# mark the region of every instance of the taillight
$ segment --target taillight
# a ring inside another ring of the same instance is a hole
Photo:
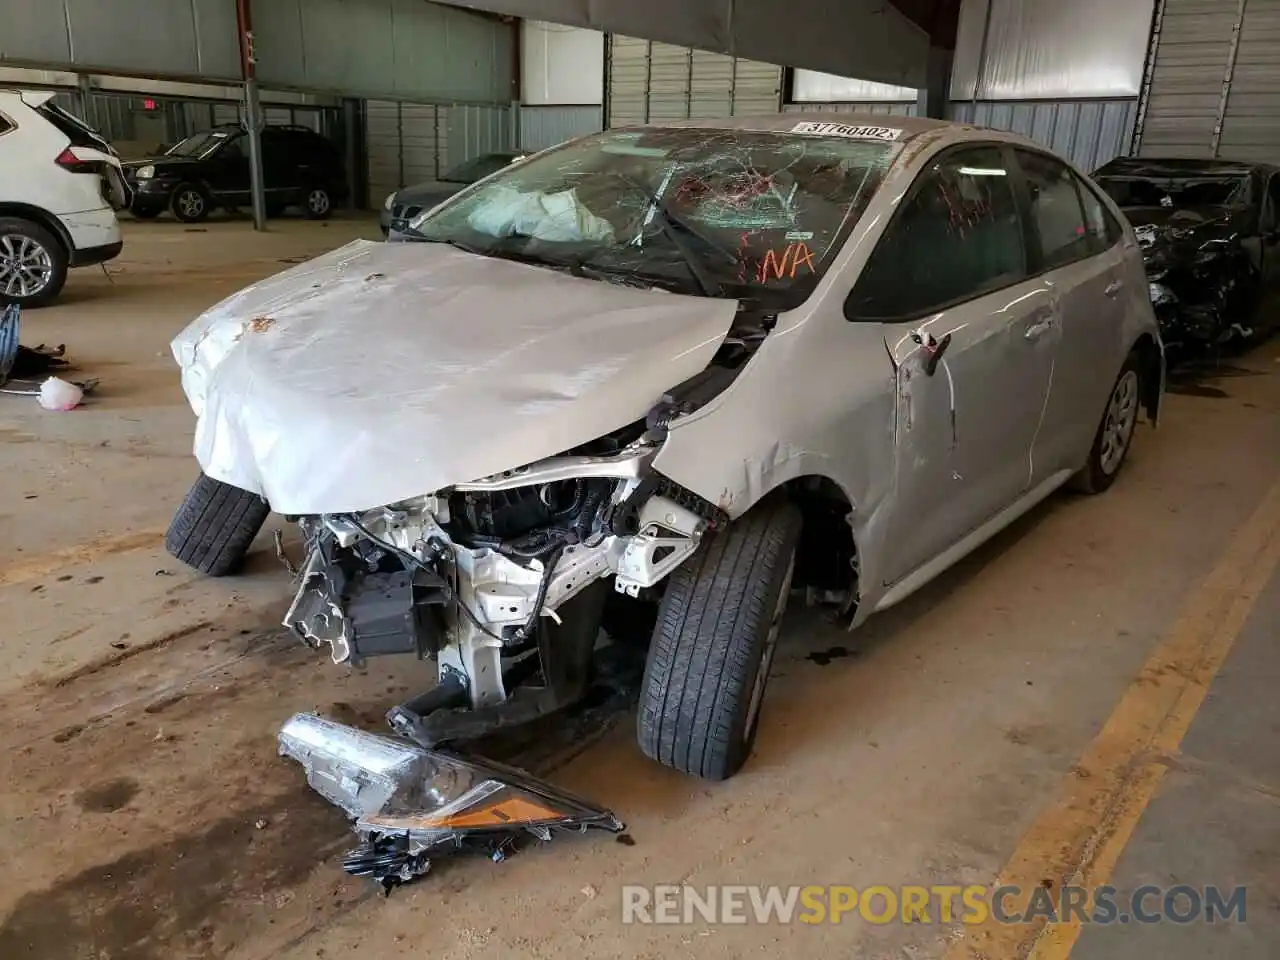
[[[69,172],[95,174],[100,173],[102,168],[102,161],[95,159],[83,159],[75,152],[74,148],[68,147],[54,160],[58,165]]]

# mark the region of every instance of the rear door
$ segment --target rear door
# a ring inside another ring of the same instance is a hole
[[[1055,344],[1050,390],[1031,456],[1031,485],[1041,483],[1060,471],[1079,467],[1091,446],[1110,389],[1128,345],[1121,343],[1128,296],[1147,293],[1133,290],[1121,243],[1124,233],[1090,187],[1058,159],[1038,151],[1014,149],[1022,177],[1027,221],[1031,229],[1034,270],[1053,291],[1059,305],[1057,325],[1051,334]]]
[[[888,523],[885,563],[886,584],[895,583],[943,553],[1023,494],[1028,486],[1030,453],[1049,386],[1056,304],[1050,287],[1030,279],[1025,232],[1016,198],[1011,156],[995,144],[951,148],[932,160],[903,200],[854,287],[845,313],[854,321],[880,321],[896,371],[896,477],[894,505]]]

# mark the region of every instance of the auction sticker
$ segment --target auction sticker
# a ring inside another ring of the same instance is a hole
[[[829,122],[817,122],[810,121],[797,123],[790,132],[805,134],[835,136],[858,139],[867,139],[887,141],[897,141],[904,133],[900,128],[866,125],[852,125]]]

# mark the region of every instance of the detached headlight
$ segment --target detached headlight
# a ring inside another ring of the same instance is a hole
[[[384,204],[384,209],[391,210],[394,204],[396,193],[388,194]]]
[[[147,180],[155,178],[156,169],[154,165],[147,165],[140,168],[136,171],[136,178],[139,180]]]

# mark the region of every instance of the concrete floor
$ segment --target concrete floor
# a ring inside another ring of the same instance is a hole
[[[555,766],[554,780],[611,806],[626,820],[634,846],[599,835],[561,840],[503,863],[455,862],[386,900],[342,872],[337,858],[350,842],[339,813],[310,793],[295,764],[275,757],[274,732],[290,713],[304,708],[375,725],[388,704],[421,686],[423,666],[387,661],[355,674],[278,638],[289,585],[264,533],[246,576],[202,581],[163,553],[162,532],[197,468],[189,455],[191,424],[166,343],[199,310],[289,261],[377,231],[373,221],[285,222],[261,237],[241,223],[130,223],[125,256],[103,273],[75,272],[61,305],[24,317],[24,343],[65,342],[85,375],[102,378],[94,403],[68,415],[42,412],[33,400],[0,396],[0,658],[0,849],[0,957],[42,960],[220,958],[239,960],[360,957],[639,957],[796,955],[909,959],[980,954],[976,933],[943,923],[712,924],[624,926],[622,884],[970,885],[1016,876],[1053,886],[1086,860],[1094,880],[1128,890],[1144,884],[1249,885],[1245,925],[1088,927],[1047,956],[1278,957],[1280,755],[1276,749],[1280,585],[1246,586],[1276,564],[1276,550],[1243,551],[1241,538],[1280,517],[1280,345],[1179,384],[1159,431],[1143,430],[1119,484],[1102,498],[1057,497],[945,577],[853,636],[834,630],[803,609],[789,616],[754,758],[739,777],[718,786],[692,781],[642,759],[624,715],[582,754]],[[1118,704],[1169,693],[1191,729],[1156,755],[1148,731],[1116,722]],[[1007,938],[982,954],[993,960],[1025,954],[1028,938]],[[1095,792],[1066,819],[1044,813],[1085,787]],[[1160,656],[1180,644],[1196,656],[1188,668]],[[1217,571],[1234,555],[1240,590]],[[1223,613],[1197,597],[1238,599]],[[1106,757],[1143,758],[1120,769]]]

